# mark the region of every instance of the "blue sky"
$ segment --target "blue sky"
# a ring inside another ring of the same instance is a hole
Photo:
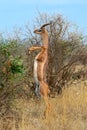
[[[35,17],[39,16],[37,10],[42,13],[55,14],[59,13],[65,15],[63,16],[68,18],[67,19],[73,23],[77,24],[82,31],[87,35],[87,0],[1,0],[0,3],[0,32],[8,31],[12,30],[15,26],[20,27],[24,27],[25,24],[30,23],[31,26],[33,26]]]

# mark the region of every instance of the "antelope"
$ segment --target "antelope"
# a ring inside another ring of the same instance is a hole
[[[43,25],[42,25],[40,29],[38,29],[34,30],[34,33],[37,34],[41,35],[42,40],[43,44],[43,46],[45,46],[46,47],[45,52],[45,57],[43,69],[43,79],[46,83],[46,71],[47,65],[48,53],[48,49],[49,45],[48,42],[49,44],[48,39],[48,32],[45,28],[45,26],[47,26],[51,24],[51,22]],[[35,90],[36,93],[39,92],[38,86],[40,85],[38,84],[37,83],[36,81],[36,92]],[[36,65],[36,58],[34,61],[34,66]],[[33,67],[36,68],[37,68],[37,67]],[[35,78],[35,73],[34,76]]]
[[[40,29],[38,29],[34,30],[35,35],[36,34],[39,34],[41,36],[42,40],[42,45],[46,47],[47,49],[45,51],[46,55],[45,53],[45,59],[44,70],[42,71],[44,71],[43,75],[44,77],[44,81],[46,81],[46,72],[48,61],[48,55],[49,41],[48,32],[45,28],[45,26],[47,26],[51,24],[51,22],[43,25],[42,25]]]
[[[48,84],[44,81],[44,77],[43,74],[44,76],[43,72],[46,59],[45,57],[47,49],[47,47],[45,46],[40,46],[36,47],[34,46],[30,48],[29,49],[29,54],[33,51],[37,50],[41,50],[37,56],[35,57],[34,64],[34,77],[36,85],[36,89],[35,92],[37,96],[38,97],[43,96],[44,100],[46,104],[46,109],[45,113],[44,113],[47,118],[47,116],[50,110],[50,103],[48,101],[48,95],[50,92],[50,90]]]
[[[47,117],[49,113],[51,108],[50,105],[49,101],[48,100],[48,95],[50,92],[48,84],[45,82],[44,77],[44,72],[46,69],[45,65],[47,61],[48,53],[48,33],[46,29],[44,27],[50,24],[44,24],[41,28],[34,31],[34,33],[39,34],[41,35],[43,42],[43,46],[36,46],[38,47],[32,46],[34,47],[29,48],[29,53],[31,53],[33,51],[37,50],[41,50],[37,55],[35,58],[34,63],[34,77],[36,85],[36,87],[35,91],[37,96],[40,97],[38,96],[43,96],[44,100],[46,104],[46,109],[45,113],[44,113],[46,117]]]

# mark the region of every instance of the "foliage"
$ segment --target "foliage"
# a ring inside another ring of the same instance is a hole
[[[48,59],[47,80],[48,83],[50,87],[52,93],[59,92],[59,88],[60,89],[65,86],[65,84],[71,80],[73,76],[75,66],[80,63],[86,66],[87,62],[87,47],[84,43],[84,38],[83,34],[79,32],[79,28],[77,31],[77,27],[73,26],[68,20],[61,15],[59,14],[57,15],[39,14],[40,15],[36,18],[34,28],[39,27],[43,24],[52,21],[52,22],[51,26],[46,27],[49,33],[49,46],[48,55],[49,53]],[[33,34],[31,29],[30,29],[29,25],[25,25],[25,29],[24,27],[21,37],[18,32],[14,31],[14,37],[9,37],[6,39],[2,37],[0,37],[0,100],[7,101],[3,99],[6,99],[16,97],[24,96],[28,98],[28,97],[32,97],[34,94],[34,90],[33,69],[33,63],[36,53],[33,54],[29,56],[27,52],[27,48],[33,45],[42,45],[42,42],[40,37],[36,35]],[[86,39],[85,42],[86,44]]]
[[[18,57],[14,59],[11,64],[11,72],[14,74],[19,73],[23,73],[24,69],[23,68],[23,61]]]
[[[20,47],[20,43],[19,45],[16,40],[11,40],[13,41],[8,41],[4,43],[2,43],[0,44],[1,54],[3,58],[2,61],[3,59],[3,67],[7,67],[5,68],[8,69],[7,73],[10,72],[11,73],[12,72],[14,74],[18,73],[22,73],[24,69],[23,64],[23,60],[20,58],[22,57],[17,54],[19,52],[17,52]]]
[[[15,92],[19,93],[17,92],[19,91],[17,87],[16,87],[17,91],[16,91],[15,90],[15,86],[18,86],[19,85],[17,84],[22,85],[20,84],[24,82],[25,69],[23,61],[24,63],[24,61],[21,54],[21,51],[18,50],[22,50],[22,46],[21,44],[16,41],[18,40],[11,40],[7,39],[9,40],[4,40],[0,41],[0,62],[1,60],[0,65],[0,100],[2,100],[2,104],[1,102],[0,106],[3,106],[5,102],[5,105],[9,98],[10,98],[14,97],[15,93]],[[13,90],[14,88],[14,92],[13,94]]]
[[[76,26],[74,26],[69,22],[68,22],[66,18],[65,18],[61,15],[60,14],[56,15],[40,14],[39,12],[39,16],[36,19],[36,23],[35,27],[39,27],[43,24],[46,23],[50,23],[48,22],[52,21],[52,24],[51,25],[47,27],[47,29],[49,33],[49,54],[47,76],[47,80],[49,85],[52,90],[51,91],[59,92],[64,85],[65,87],[65,83],[66,83],[71,79],[74,68],[77,63],[81,63],[86,60],[87,53],[86,53],[84,45],[84,37],[83,35]],[[33,42],[33,43],[41,45],[42,43],[41,39],[37,35],[33,36],[32,32],[31,32],[28,27],[28,32],[32,38]],[[31,41],[31,45],[33,45],[32,43]],[[84,59],[82,58],[80,57],[84,57]]]

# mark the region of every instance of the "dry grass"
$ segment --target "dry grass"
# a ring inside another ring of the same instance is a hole
[[[63,90],[63,94],[54,98],[50,98],[50,100],[52,107],[52,111],[48,119],[44,119],[43,114],[45,107],[43,100],[39,101],[36,99],[32,99],[28,101],[23,99],[16,99],[12,102],[11,107],[11,109],[12,113],[7,116],[3,118],[2,116],[0,119],[0,130],[87,130],[87,81],[79,81],[78,83],[76,82],[71,85],[67,85],[70,86]]]

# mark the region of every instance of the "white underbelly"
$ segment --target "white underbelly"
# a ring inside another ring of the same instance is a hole
[[[37,70],[37,63],[38,65],[36,58],[34,61],[34,79],[36,83],[38,83]]]

